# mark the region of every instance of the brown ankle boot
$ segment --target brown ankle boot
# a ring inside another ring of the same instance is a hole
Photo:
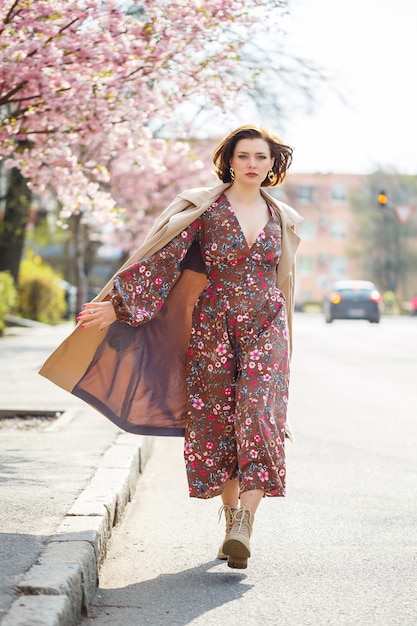
[[[224,554],[228,555],[228,566],[232,568],[243,569],[247,568],[247,559],[251,556],[249,540],[252,532],[254,516],[246,507],[241,507],[233,514],[233,523],[229,533],[223,544],[223,550]]]
[[[224,542],[228,539],[230,531],[232,527],[233,523],[233,517],[235,512],[238,511],[238,507],[231,507],[228,505],[222,505],[219,511],[219,522],[223,512],[224,512],[226,523],[226,530],[225,537],[223,542],[219,548],[217,556],[217,559],[223,560],[227,560],[228,556],[223,552],[223,546]]]

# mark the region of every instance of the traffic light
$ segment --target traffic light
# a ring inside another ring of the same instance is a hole
[[[378,195],[378,202],[380,207],[383,208],[387,205],[388,201],[388,198],[385,192],[386,191],[381,190]]]

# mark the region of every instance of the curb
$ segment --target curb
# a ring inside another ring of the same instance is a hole
[[[20,593],[1,622],[1,626],[78,626],[83,614],[88,615],[90,603],[97,589],[99,569],[107,553],[107,547],[113,528],[121,519],[126,506],[133,496],[137,481],[152,451],[153,438],[121,433],[101,458],[96,471],[83,491],[66,514],[55,535],[51,536],[45,548],[34,565],[24,574],[15,587]]]

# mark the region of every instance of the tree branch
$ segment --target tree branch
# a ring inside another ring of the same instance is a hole
[[[11,7],[10,8],[3,22],[4,25],[2,29],[1,27],[0,33],[0,37],[2,33],[3,33],[5,25],[6,25],[17,15],[21,12],[21,10],[16,12],[14,15],[12,15],[14,10],[16,6],[19,2],[19,0],[15,0]]]
[[[27,81],[22,81],[21,83],[12,89],[7,93],[4,96],[0,97],[0,106],[7,104],[11,102],[12,102],[11,97],[13,97],[13,95],[17,93],[21,90],[27,85]]]

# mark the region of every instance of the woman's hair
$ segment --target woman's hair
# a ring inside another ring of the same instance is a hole
[[[285,144],[277,137],[273,135],[268,131],[251,125],[246,125],[238,128],[230,133],[220,144],[213,153],[213,162],[216,167],[216,173],[219,179],[226,183],[232,181],[230,170],[230,162],[233,156],[237,143],[242,139],[262,139],[268,143],[274,163],[272,169],[275,175],[271,182],[267,176],[260,186],[275,186],[284,181],[288,169],[292,161],[292,157],[293,149]]]

